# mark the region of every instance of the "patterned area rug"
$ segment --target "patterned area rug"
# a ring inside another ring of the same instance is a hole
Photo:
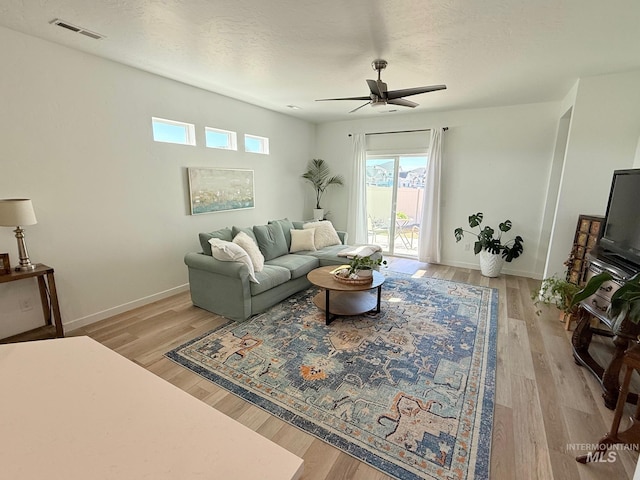
[[[413,278],[407,275],[385,271],[386,280],[383,286],[382,311],[378,314],[338,318],[326,327],[323,314],[311,301],[318,290],[313,288],[293,296],[265,313],[241,323],[232,322],[166,354],[171,359],[250,402],[390,475],[400,479],[463,479],[488,478],[495,383],[498,290],[431,278]]]

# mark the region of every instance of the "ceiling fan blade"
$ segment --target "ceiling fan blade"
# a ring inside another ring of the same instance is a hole
[[[362,108],[372,103],[371,102],[371,101],[368,102],[354,109],[347,113],[353,113]]]
[[[414,108],[420,104],[407,100],[403,98],[396,98],[398,99],[393,99],[387,100],[387,104],[390,104],[403,106],[407,107]]]
[[[375,80],[367,79],[367,83],[372,94],[382,99],[386,98],[387,90],[387,84],[379,80]]]
[[[387,98],[392,99],[425,93],[446,89],[446,85],[432,85],[434,86],[417,87],[405,89],[391,91],[387,92]]]
[[[370,96],[364,96],[360,97],[356,97],[338,98],[318,99],[314,101],[328,101],[347,100],[370,100]]]

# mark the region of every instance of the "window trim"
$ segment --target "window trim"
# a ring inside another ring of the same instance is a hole
[[[213,127],[205,127],[205,145],[207,148],[211,148],[227,150],[233,150],[237,151],[237,134],[235,131],[231,131]],[[228,139],[228,147],[223,147],[212,145],[207,144],[207,132],[212,132],[226,135]]]
[[[181,145],[196,146],[195,125],[190,123],[156,117],[152,117],[152,129],[153,139],[155,142],[166,143]],[[163,140],[156,139],[155,135],[154,126],[156,122],[159,123],[172,126],[185,127],[185,134],[186,142],[178,142]]]
[[[269,138],[251,134],[244,134],[244,144],[245,152],[252,153],[268,155],[270,154],[269,149]],[[261,147],[260,151],[247,150],[247,139],[259,140]]]

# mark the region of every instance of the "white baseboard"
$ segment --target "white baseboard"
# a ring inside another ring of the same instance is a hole
[[[99,312],[80,318],[63,323],[65,332],[69,332],[74,330],[96,322],[154,302],[189,290],[189,283],[136,300]]]
[[[540,275],[533,272],[526,271],[513,269],[507,267],[507,263],[506,262],[501,271],[502,275],[503,274],[526,277],[527,278],[532,278],[537,280],[541,280],[542,278]],[[446,262],[447,265],[456,267],[472,269],[476,270],[480,270],[480,266],[476,263],[456,262]]]

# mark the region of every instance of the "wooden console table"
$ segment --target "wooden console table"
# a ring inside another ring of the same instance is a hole
[[[640,345],[636,344],[626,352],[622,362],[625,366],[625,373],[623,382],[617,403],[614,418],[609,433],[600,439],[596,450],[590,454],[577,457],[576,460],[581,463],[586,463],[592,461],[598,461],[611,446],[617,444],[623,444],[637,448],[640,443],[640,403],[637,404],[635,413],[630,427],[623,431],[619,430],[624,410],[625,402],[624,397],[628,395],[631,378],[634,371],[640,371]]]
[[[45,329],[51,329],[52,325],[55,324],[55,337],[64,337],[64,334],[59,305],[54,276],[54,269],[44,264],[37,264],[35,269],[28,271],[12,271],[10,274],[0,275],[0,284],[31,278],[37,278],[41,302],[45,323],[44,327],[40,327],[31,331],[26,333],[36,332]]]
[[[611,330],[613,321],[606,315],[611,296],[632,273],[626,272],[590,254],[588,255],[589,265],[587,275],[587,281],[594,275],[606,270],[615,278],[611,281],[605,282],[595,294],[581,302],[577,315],[578,324],[572,336],[573,356],[577,364],[585,366],[599,381],[604,391],[603,395],[605,406],[612,410],[616,407],[620,384],[619,378],[625,352],[640,335],[640,324],[635,324],[626,318],[615,333]],[[609,363],[603,366],[598,363],[590,354],[588,350],[594,333],[611,337],[615,350]],[[594,316],[606,326],[608,330],[595,329],[591,325],[591,321]],[[628,402],[637,403],[638,395],[630,392],[627,397]]]

